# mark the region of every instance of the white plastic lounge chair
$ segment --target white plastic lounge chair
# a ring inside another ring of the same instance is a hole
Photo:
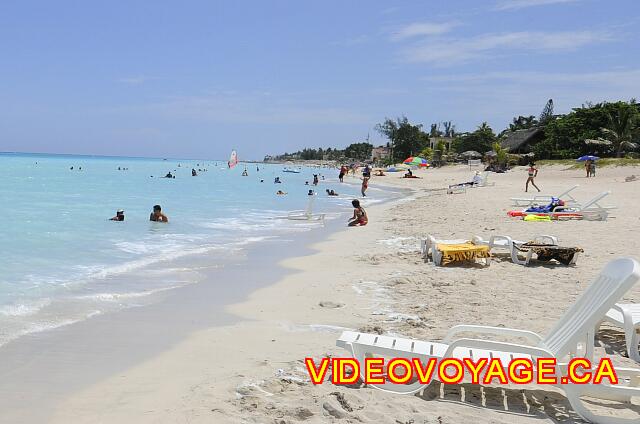
[[[335,344],[349,351],[354,358],[363,363],[366,357],[376,356],[390,358],[417,358],[425,362],[432,357],[441,360],[445,358],[472,358],[476,361],[481,358],[500,358],[504,365],[517,358],[557,358],[559,373],[570,358],[578,356],[593,359],[594,333],[596,327],[605,314],[640,278],[640,264],[631,258],[622,258],[610,262],[590,286],[576,300],[546,336],[542,337],[530,331],[505,328],[474,325],[461,325],[452,327],[442,342],[431,342],[350,331],[344,331]],[[581,396],[629,403],[631,398],[640,396],[640,370],[616,367],[619,384],[562,384],[558,385],[565,393],[573,409],[583,418],[594,423],[613,424],[633,422],[637,423],[638,419],[633,420],[620,418],[613,415],[597,415],[586,406]],[[370,386],[384,391],[402,394],[412,394],[424,389],[425,385],[417,381],[402,386],[390,383]],[[517,337],[528,340],[530,344],[526,345],[480,339],[458,338],[459,333],[470,333]]]
[[[482,160],[480,159],[469,159],[468,161],[468,165],[470,169],[473,166],[481,166],[482,164]]]
[[[640,304],[620,304],[616,303],[606,314],[601,323],[604,322],[623,328],[625,334],[626,348],[628,357],[640,363],[640,355],[638,349],[639,345],[640,315]]]
[[[433,235],[428,235],[426,239],[423,240],[421,244],[421,248],[424,260],[427,262],[430,260],[437,266],[441,266],[443,257],[442,252],[437,249],[437,244],[458,244],[467,243],[470,239],[460,239],[450,240],[436,239]],[[490,265],[490,258],[484,258],[485,263],[486,267]]]
[[[525,259],[520,259],[518,254],[520,251],[519,246],[524,244],[527,242],[512,239],[511,237],[502,235],[494,235],[488,241],[479,236],[475,236],[472,240],[474,243],[479,244],[488,245],[493,254],[493,250],[501,249],[506,250],[510,253],[512,262],[516,264],[527,266],[530,262],[534,253],[533,249],[528,249],[526,252]],[[559,245],[557,237],[549,235],[541,235],[534,238],[533,241],[549,244],[555,246]],[[577,258],[577,254],[575,254],[571,264],[574,264]]]
[[[315,196],[310,196],[309,202],[306,210],[290,211],[286,217],[280,217],[282,218],[291,220],[310,221],[321,221],[324,223],[325,214],[313,214],[313,205],[315,200]]]
[[[494,186],[496,184],[494,183],[489,183],[488,180],[489,173],[490,172],[486,171],[481,174],[481,178],[479,183],[472,186],[473,188],[480,187]]]
[[[601,193],[585,203],[580,204],[557,207],[553,211],[548,213],[532,212],[523,212],[526,214],[530,214],[550,216],[560,219],[569,219],[579,217],[589,220],[606,220],[609,215],[609,210],[615,207],[604,207],[597,203],[612,192],[607,191]]]
[[[423,257],[425,261],[434,260],[434,252],[438,243],[447,244],[454,244],[465,243],[470,239],[452,239],[454,240],[436,239],[433,235],[428,235],[426,239],[422,240],[421,245],[421,249]],[[437,251],[435,255],[438,255]],[[441,261],[441,256],[439,258]]]
[[[528,207],[534,204],[549,204],[552,200],[553,197],[564,200],[566,205],[572,205],[578,203],[576,199],[569,193],[576,189],[580,185],[574,185],[574,186],[556,196],[544,195],[538,195],[531,197],[523,198],[510,198],[514,206],[523,206]]]

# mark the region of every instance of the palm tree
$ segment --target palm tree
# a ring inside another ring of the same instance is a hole
[[[607,113],[608,123],[608,128],[601,128],[601,131],[610,137],[614,147],[617,157],[621,157],[624,148],[637,148],[636,144],[632,142],[632,136],[637,131],[636,124],[636,114],[632,107],[618,107],[615,114]]]

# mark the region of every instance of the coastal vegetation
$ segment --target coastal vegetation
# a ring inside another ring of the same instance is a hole
[[[601,157],[634,158],[639,156],[638,148],[640,141],[640,105],[635,100],[611,102],[587,103],[572,109],[568,114],[555,114],[551,98],[538,116],[532,115],[514,117],[508,127],[497,133],[486,121],[481,123],[472,131],[458,133],[452,121],[430,124],[428,132],[422,123],[411,122],[406,116],[387,118],[375,126],[375,130],[386,138],[386,157],[382,161],[388,163],[395,163],[414,155],[424,157],[436,163],[443,163],[465,157],[464,153],[487,156],[501,165],[521,161],[523,156],[540,160],[574,159],[582,155],[593,154]],[[307,148],[294,153],[286,153],[269,159],[276,160],[370,160],[374,146],[368,142],[352,143],[344,149],[332,148]]]

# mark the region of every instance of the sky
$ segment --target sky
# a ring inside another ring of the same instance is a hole
[[[541,0],[305,1],[289,0],[235,1],[195,0],[171,1],[115,0],[107,2],[22,0],[0,2],[0,151],[222,159],[235,147],[241,159],[262,159],[264,155],[295,151],[304,147],[341,147],[368,139],[375,145],[386,142],[374,127],[385,119],[404,115],[428,129],[431,123],[453,120],[458,131],[472,130],[486,120],[498,133],[517,115],[539,115],[549,97],[554,99],[556,113],[564,113],[585,103],[640,98],[640,0]]]

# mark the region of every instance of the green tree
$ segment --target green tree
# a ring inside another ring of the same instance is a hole
[[[596,139],[603,135],[603,127],[613,131],[623,136],[617,140],[611,140],[614,144],[618,141],[630,141],[628,131],[624,129],[630,119],[624,115],[628,114],[632,116],[631,137],[633,137],[633,126],[637,124],[637,117],[640,112],[640,106],[634,101],[629,102],[601,103],[593,105],[589,103],[578,108],[574,108],[570,113],[549,121],[544,128],[544,140],[534,146],[534,152],[537,158],[544,159],[560,159],[575,158],[582,155],[596,153],[602,156],[610,155],[618,152],[611,147],[599,146],[597,152],[593,151],[594,147],[583,142],[587,139]],[[619,144],[614,147],[619,148]]]
[[[537,125],[538,121],[535,116],[531,115],[526,117],[521,115],[516,118],[514,117],[511,124],[509,124],[509,130],[514,131],[524,129],[529,129]]]
[[[373,146],[369,143],[363,142],[365,143],[355,143],[351,144],[345,149],[344,153],[347,158],[355,159],[362,161],[368,160],[370,159]]]
[[[553,100],[549,99],[540,115],[539,119],[540,125],[544,125],[549,122],[553,118],[554,114],[554,107]]]
[[[493,144],[496,140],[496,135],[491,127],[484,121],[474,132],[464,134],[459,136],[454,140],[453,147],[456,152],[461,153],[465,151],[473,150],[483,154],[491,150]]]
[[[405,159],[410,156],[416,155],[424,149],[428,144],[428,135],[422,131],[422,125],[412,125],[407,118],[403,116],[394,120],[387,118],[383,123],[376,125],[376,130],[390,140],[391,152],[392,158],[397,161]]]
[[[501,146],[499,142],[494,142],[493,147],[493,151],[497,153],[495,158],[496,162],[500,165],[506,165],[508,160],[508,155],[507,151],[503,148]]]
[[[618,103],[614,110],[607,111],[607,118],[608,122],[607,127],[600,129],[612,142],[617,157],[621,157],[623,149],[629,148],[634,149],[638,146],[632,142],[632,137],[636,134],[637,130],[638,112],[633,101],[630,104]]]

